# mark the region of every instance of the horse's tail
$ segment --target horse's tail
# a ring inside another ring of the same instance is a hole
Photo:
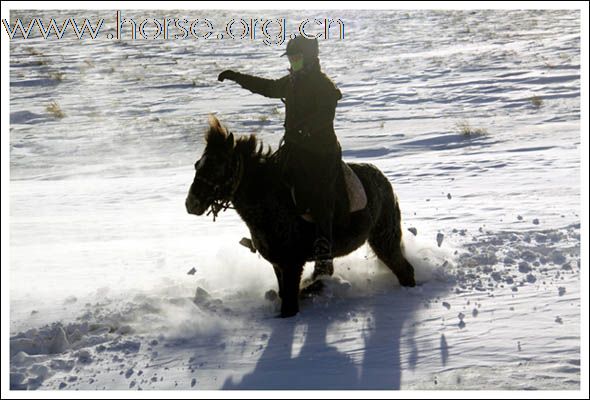
[[[394,273],[402,286],[415,286],[414,269],[405,257],[402,239],[401,220],[401,214],[397,197],[395,194],[391,185],[385,176],[381,175],[384,182],[379,182],[381,199],[381,203],[380,212],[376,219],[376,223],[369,235],[369,244],[380,260],[384,262]]]

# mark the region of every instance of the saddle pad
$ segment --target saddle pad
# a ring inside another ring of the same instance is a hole
[[[347,164],[343,162],[342,165],[346,186],[350,205],[350,212],[358,211],[364,209],[367,205],[367,196],[361,181],[351,168]]]
[[[344,176],[349,202],[349,209],[350,213],[364,209],[367,205],[367,196],[361,181],[351,168],[344,162],[342,162],[343,176]],[[314,221],[310,213],[306,213],[302,215],[303,219],[309,222],[314,222]],[[294,188],[291,191],[294,202],[296,202]]]

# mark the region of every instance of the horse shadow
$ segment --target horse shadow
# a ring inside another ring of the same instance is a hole
[[[425,294],[411,295],[412,289],[399,288],[373,297],[359,299],[347,299],[331,306],[323,307],[303,303],[302,314],[295,318],[273,321],[269,340],[258,361],[254,370],[240,378],[230,377],[224,382],[223,389],[254,390],[352,390],[356,389],[383,390],[400,390],[403,368],[413,370],[420,356],[414,339],[413,316],[418,308],[423,307],[426,301],[437,296],[447,288],[437,285]],[[339,351],[335,341],[329,342],[329,330],[333,324],[345,321],[348,326],[347,335],[352,334],[360,344],[357,348],[349,345],[346,353]],[[291,350],[295,339],[296,329],[299,324],[304,324],[307,329],[300,352],[296,357],[291,357]],[[406,360],[402,360],[400,351],[402,339],[409,350]],[[351,315],[364,321],[351,326]]]

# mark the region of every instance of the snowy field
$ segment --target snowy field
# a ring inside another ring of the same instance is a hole
[[[10,165],[9,200],[10,264],[2,266],[2,280],[10,279],[10,389],[103,389],[530,389],[581,390],[581,315],[581,260],[580,11],[375,11],[284,12],[177,11],[125,11],[126,18],[164,17],[207,18],[221,30],[230,18],[286,18],[291,33],[304,18],[342,18],[346,39],[319,41],[322,67],[344,93],[336,113],[336,129],[346,161],[374,163],[386,174],[399,197],[407,256],[415,267],[419,286],[405,289],[365,246],[335,263],[335,272],[322,295],[302,302],[301,311],[294,319],[276,319],[280,305],[265,298],[266,291],[278,289],[271,265],[237,243],[250,233],[233,210],[213,220],[186,214],[184,202],[201,151],[208,113],[215,113],[236,135],[253,133],[274,148],[282,137],[283,103],[249,93],[230,82],[218,83],[217,74],[226,68],[276,79],[286,73],[287,61],[279,57],[286,45],[268,46],[257,40],[79,40],[69,31],[62,40],[16,39],[10,42]],[[12,12],[9,18],[105,18],[105,30],[113,28],[115,11]]]

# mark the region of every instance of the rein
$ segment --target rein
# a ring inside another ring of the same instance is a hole
[[[218,214],[225,211],[230,208],[233,209],[230,205],[242,179],[243,175],[243,163],[242,156],[238,153],[236,160],[236,164],[232,178],[224,185],[216,185],[204,178],[200,178],[198,179],[213,187],[213,193],[216,200],[213,200],[209,210],[206,215],[213,214],[213,221],[215,222]]]

